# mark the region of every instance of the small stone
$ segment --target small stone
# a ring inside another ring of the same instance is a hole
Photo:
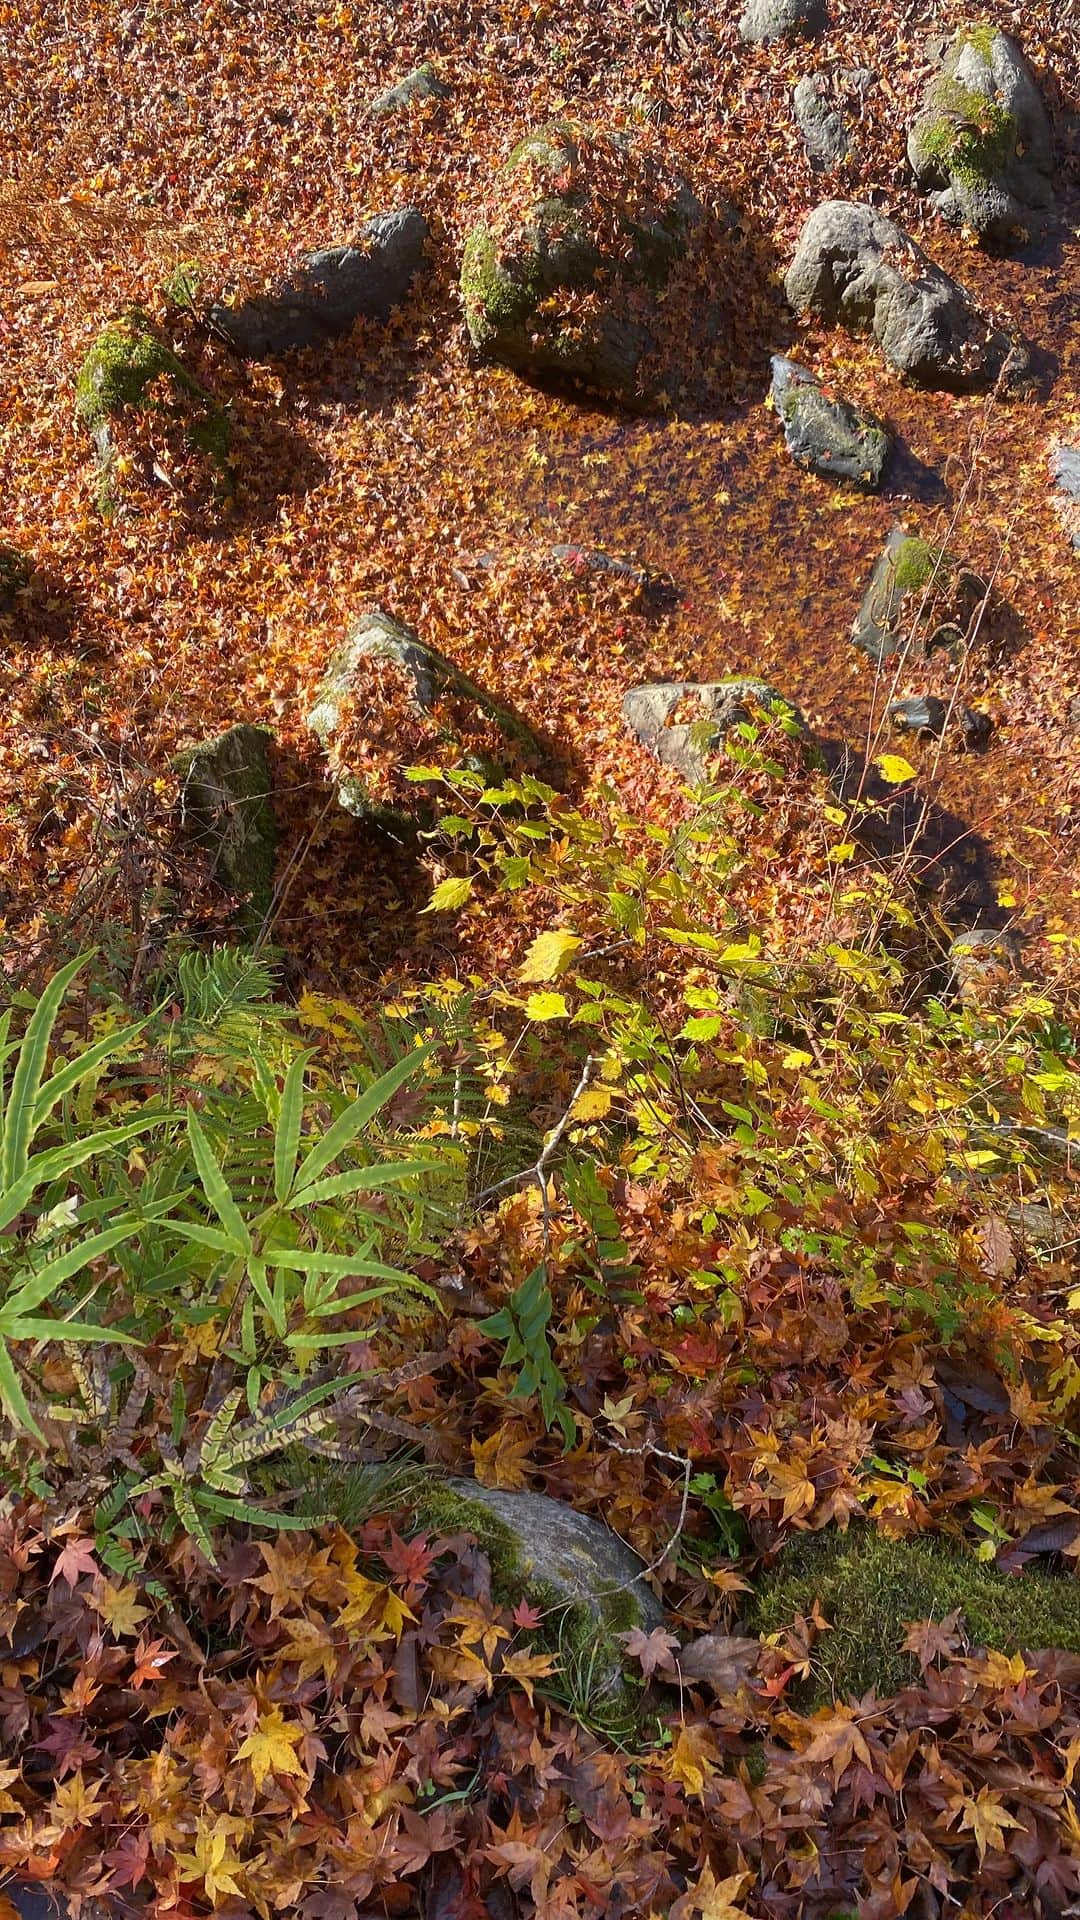
[[[934,695],[906,697],[892,702],[886,710],[896,730],[930,734],[938,736],[944,731],[948,710],[946,702]]]
[[[370,112],[373,117],[384,117],[396,114],[418,102],[448,99],[453,90],[439,77],[431,61],[423,63],[375,99],[371,104]]]
[[[428,232],[426,220],[416,208],[377,216],[364,223],[358,244],[323,249],[306,257],[293,275],[279,281],[266,295],[252,298],[235,307],[217,305],[210,309],[211,322],[241,356],[260,359],[295,351],[346,334],[360,317],[384,323],[405,298],[423,261]]]
[[[1051,451],[1050,468],[1055,491],[1055,504],[1064,529],[1073,546],[1080,550],[1080,445],[1075,446],[1060,444]]]
[[[184,826],[194,841],[212,856],[216,878],[243,899],[242,920],[248,931],[259,932],[272,905],[277,831],[272,799],[272,780],[269,751],[273,736],[268,730],[251,724],[237,724],[215,740],[201,744],[178,755],[173,764],[182,781],[181,803]]]
[[[751,717],[757,707],[772,715],[776,724],[809,738],[809,731],[799,710],[767,682],[749,677],[734,677],[714,683],[655,683],[628,690],[622,705],[623,720],[629,731],[663,764],[677,771],[693,786],[707,783],[710,764],[727,730]]]
[[[830,400],[815,377],[799,364],[782,356],[773,356],[771,396],[783,429],[787,447],[798,464],[824,477],[842,479],[869,490],[879,489],[892,446],[891,436],[878,420],[843,400]]]
[[[796,121],[802,135],[812,167],[817,171],[829,171],[841,165],[850,155],[850,140],[848,130],[842,116],[828,104],[815,76],[807,75],[800,79],[793,91],[793,108]]]
[[[1013,929],[972,928],[957,936],[949,948],[954,983],[961,999],[970,1002],[978,1002],[985,998],[990,989],[1018,973],[1022,962],[1022,948],[1020,936]]]
[[[739,22],[739,37],[748,44],[761,44],[783,39],[802,37],[814,38],[826,30],[828,20],[824,0],[750,0]]]

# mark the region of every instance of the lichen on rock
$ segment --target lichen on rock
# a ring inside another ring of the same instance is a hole
[[[930,191],[933,204],[948,220],[965,225],[982,239],[1001,243],[1044,223],[1054,204],[1052,134],[1036,81],[1015,40],[985,22],[961,28],[947,48],[940,69],[928,84],[920,112],[908,135],[908,156],[919,184]]]
[[[927,656],[942,648],[956,648],[970,637],[975,617],[986,598],[986,585],[982,578],[960,564],[953,555],[898,523],[892,528],[884,548],[872,572],[852,629],[853,643],[873,659],[881,660],[912,651]]]

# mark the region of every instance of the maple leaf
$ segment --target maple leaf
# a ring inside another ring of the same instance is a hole
[[[531,1436],[509,1427],[501,1426],[487,1440],[481,1441],[474,1436],[470,1442],[476,1480],[482,1485],[507,1490],[521,1490],[528,1485],[522,1464],[530,1458],[534,1449],[534,1442]]]
[[[200,1821],[197,1827],[194,1847],[192,1853],[178,1853],[175,1860],[186,1880],[202,1881],[206,1896],[216,1905],[220,1894],[243,1900],[243,1888],[235,1876],[243,1871],[243,1863],[229,1843],[231,1837],[248,1832],[249,1823],[234,1816],[215,1812],[210,1821]]]
[[[667,1769],[673,1779],[677,1780],[688,1794],[698,1797],[702,1796],[706,1782],[713,1776],[720,1759],[720,1755],[707,1731],[700,1726],[684,1725],[667,1760]]]
[[[670,1909],[669,1920],[747,1920],[746,1909],[739,1904],[740,1897],[754,1877],[749,1871],[742,1871],[718,1881],[710,1864],[706,1863],[695,1885],[677,1899]]]
[[[540,1611],[527,1600],[522,1598],[513,1609],[511,1617],[515,1626],[524,1630],[534,1630],[540,1625],[542,1616]]]
[[[816,1730],[804,1757],[808,1763],[821,1764],[831,1761],[834,1783],[838,1782],[852,1761],[856,1759],[869,1769],[872,1765],[872,1758],[864,1737],[857,1723],[856,1709],[838,1703],[831,1711],[815,1716],[810,1724]]]
[[[304,1770],[295,1750],[303,1738],[303,1729],[299,1724],[287,1722],[280,1708],[274,1707],[261,1714],[254,1729],[237,1750],[237,1760],[247,1760],[250,1765],[256,1788],[261,1791],[269,1774],[278,1773],[303,1777]]]
[[[94,1555],[92,1540],[76,1537],[68,1539],[57,1558],[50,1579],[50,1585],[62,1577],[73,1589],[82,1575],[100,1576],[100,1569]]]
[[[148,1617],[150,1609],[137,1603],[139,1588],[133,1583],[117,1587],[105,1579],[94,1583],[89,1602],[105,1621],[115,1638],[136,1634],[139,1622]]]
[[[974,1798],[965,1798],[961,1804],[960,1828],[970,1830],[975,1839],[981,1866],[988,1848],[997,1852],[1005,1852],[1004,1834],[1007,1829],[1023,1830],[1023,1823],[1007,1812],[997,1795],[984,1786]]]
[[[517,1683],[525,1692],[531,1705],[534,1699],[532,1680],[546,1677],[559,1670],[557,1658],[554,1654],[533,1652],[526,1648],[504,1654],[502,1664],[504,1675]]]
[[[129,1683],[135,1690],[160,1678],[161,1671],[166,1664],[177,1657],[177,1649],[169,1649],[163,1639],[151,1641],[143,1634],[135,1647],[135,1666]]]
[[[64,1831],[80,1826],[91,1827],[101,1811],[100,1800],[109,1782],[100,1778],[87,1787],[80,1767],[71,1778],[54,1789],[52,1808],[54,1821]]]
[[[620,1636],[627,1655],[639,1663],[645,1678],[649,1677],[657,1670],[670,1674],[675,1672],[675,1664],[671,1655],[679,1649],[679,1639],[659,1625],[647,1634],[640,1628],[635,1628]]]
[[[959,1620],[959,1613],[955,1611],[938,1623],[931,1621],[910,1623],[907,1627],[902,1649],[915,1655],[924,1671],[931,1667],[937,1658],[947,1660],[953,1658],[959,1650],[960,1640],[956,1630]]]
[[[716,1633],[701,1636],[685,1646],[679,1654],[678,1665],[682,1676],[687,1680],[704,1682],[720,1697],[734,1695],[749,1679],[756,1669],[761,1653],[760,1640]]]

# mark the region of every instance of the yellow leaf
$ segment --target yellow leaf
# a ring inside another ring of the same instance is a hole
[[[603,1086],[596,1086],[585,1089],[574,1102],[571,1111],[571,1117],[580,1121],[589,1121],[603,1118],[610,1110],[613,1098],[613,1089]]]
[[[138,1588],[133,1582],[119,1587],[104,1580],[95,1583],[89,1602],[104,1620],[115,1638],[126,1635],[136,1636],[138,1629],[138,1623],[149,1616],[150,1609],[138,1604]]]
[[[427,906],[422,910],[427,913],[439,911],[456,911],[463,907],[469,899],[472,889],[471,878],[450,876],[442,881],[435,889]]]
[[[690,1796],[701,1796],[706,1782],[715,1772],[716,1751],[708,1735],[700,1730],[684,1727],[670,1755],[667,1768],[672,1778],[679,1782]]]
[[[393,1634],[395,1639],[400,1639],[406,1622],[416,1622],[416,1616],[392,1589],[388,1589],[384,1600],[382,1626]]]
[[[692,1905],[685,1905],[685,1915],[695,1914],[702,1920],[745,1920],[746,1909],[738,1904],[740,1896],[753,1878],[751,1873],[743,1871],[717,1881],[710,1864],[706,1863],[697,1883],[679,1902],[680,1913],[684,1912],[684,1902],[693,1901]]]
[[[270,1772],[302,1777],[305,1771],[294,1750],[303,1737],[303,1730],[297,1723],[287,1723],[280,1708],[274,1707],[261,1715],[254,1730],[237,1749],[237,1760],[248,1760],[257,1789],[261,1790]]]
[[[582,944],[580,937],[564,930],[553,930],[536,936],[529,948],[520,974],[522,982],[544,982],[557,978],[565,971]]]
[[[1023,1823],[1007,1812],[995,1794],[983,1787],[976,1798],[964,1800],[960,1825],[974,1833],[981,1865],[988,1847],[996,1852],[1005,1852],[1004,1829],[1021,1829]]]
[[[891,785],[901,784],[918,776],[916,770],[903,756],[886,753],[878,757],[875,762],[884,780]]]
[[[568,1004],[563,994],[552,991],[530,993],[525,1003],[525,1012],[528,1019],[540,1022],[567,1017],[569,1012]]]

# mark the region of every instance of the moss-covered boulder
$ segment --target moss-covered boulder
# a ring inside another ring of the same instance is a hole
[[[918,182],[931,193],[932,203],[945,218],[968,227],[985,240],[999,242],[1043,224],[1054,206],[1052,133],[1036,82],[1018,45],[1008,35],[987,25],[968,25],[955,35],[927,89],[920,112],[908,135],[908,155]]]
[[[787,733],[808,737],[808,728],[799,710],[766,681],[750,677],[734,676],[715,682],[654,683],[630,689],[622,701],[622,716],[627,729],[663,764],[672,768],[693,786],[706,784],[710,766],[727,731],[758,714]]]
[[[879,420],[844,400],[830,397],[811,373],[796,362],[779,355],[773,357],[771,396],[789,452],[798,464],[826,478],[843,480],[870,491],[880,488],[892,445],[891,435]]]
[[[32,569],[26,557],[16,549],[0,543],[0,614],[12,611],[16,604],[18,597],[29,585]]]
[[[229,431],[227,415],[214,396],[194,376],[141,309],[133,308],[102,330],[87,353],[76,379],[75,398],[76,416],[93,438],[99,466],[99,505],[107,515],[115,504],[115,453],[113,429],[121,421],[151,415],[176,423],[187,448],[207,458],[226,485],[232,484],[228,461]]]
[[[440,77],[432,62],[425,61],[375,98],[369,110],[373,118],[393,117],[418,104],[444,100],[450,96],[452,90]]]
[[[435,1482],[417,1503],[418,1519],[430,1530],[448,1534],[472,1533],[491,1565],[493,1597],[506,1606],[526,1599],[541,1615],[538,1639],[558,1656],[559,1668],[553,1687],[570,1708],[602,1731],[630,1734],[637,1718],[642,1696],[641,1684],[626,1668],[620,1636],[638,1627],[647,1632],[664,1623],[663,1609],[646,1582],[643,1562],[619,1537],[597,1521],[546,1495],[490,1489],[465,1479]]]
[[[277,831],[273,805],[269,730],[248,724],[237,724],[216,739],[196,745],[177,756],[174,765],[181,782],[181,808],[185,829],[211,860],[216,878],[240,899],[240,921],[248,932],[259,932],[272,905]]]
[[[919,1679],[918,1661],[902,1647],[909,1622],[940,1621],[955,1612],[970,1646],[1032,1653],[1054,1648],[1080,1653],[1080,1581],[1073,1573],[1058,1575],[1033,1568],[1007,1576],[976,1560],[968,1548],[941,1540],[891,1541],[864,1525],[843,1534],[836,1529],[796,1536],[761,1582],[749,1611],[753,1628],[764,1634],[780,1633],[799,1616],[809,1619],[816,1601],[831,1627],[815,1642],[813,1690],[822,1699],[858,1698],[872,1689],[881,1697],[894,1693]]]
[[[414,818],[422,788],[406,776],[410,766],[449,771],[470,766],[496,782],[505,771],[539,766],[543,756],[539,741],[524,722],[459,669],[452,661],[379,607],[359,617],[332,658],[306,722],[325,749],[341,806],[357,817],[392,828],[408,825]]]
[[[1022,390],[1029,377],[1030,355],[1024,343],[989,320],[963,286],[943,270],[895,223],[864,203],[833,200],[816,207],[805,222],[784,285],[794,311],[843,325],[854,334],[870,333],[889,365],[915,382],[928,387],[962,391],[1000,382],[1003,390]]]
[[[970,636],[987,588],[983,580],[945,551],[898,524],[892,528],[885,547],[872,572],[852,630],[853,643],[877,662],[901,654],[927,656],[939,650],[958,650]]]
[[[965,930],[953,939],[949,951],[954,985],[961,1000],[976,1006],[986,1004],[991,998],[996,987],[1013,985],[1022,963],[1022,943],[1017,933],[1011,928],[974,927]]]
[[[418,210],[411,208],[375,216],[363,223],[353,244],[322,249],[304,257],[292,272],[281,275],[266,292],[234,305],[218,304],[209,310],[212,323],[240,356],[257,359],[273,357],[323,343],[346,334],[360,318],[384,323],[404,300],[423,263],[428,236],[427,221]]]
[[[514,149],[492,184],[487,213],[468,236],[462,261],[461,290],[469,336],[479,352],[531,377],[554,376],[632,405],[649,404],[669,376],[658,341],[660,300],[703,215],[686,181],[626,139],[559,121],[526,137]]]

